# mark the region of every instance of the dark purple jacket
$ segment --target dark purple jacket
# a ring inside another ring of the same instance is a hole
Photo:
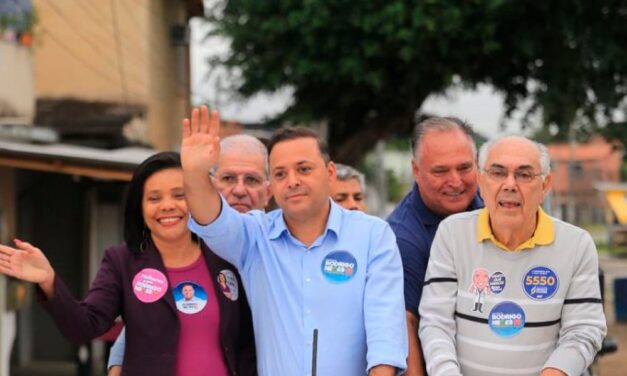
[[[127,327],[123,375],[175,376],[177,347],[180,326],[171,286],[161,299],[153,303],[143,303],[134,295],[132,287],[133,277],[144,268],[157,269],[167,276],[167,272],[159,253],[150,241],[145,250],[137,254],[131,253],[124,245],[107,249],[100,268],[84,300],[78,303],[59,277],[55,276],[55,294],[52,300],[45,300],[41,291],[39,291],[41,304],[49,313],[64,336],[77,343],[85,343],[107,331],[112,325],[117,316],[121,314]],[[213,280],[220,311],[220,339],[225,360],[231,375],[256,375],[256,357],[251,314],[239,275],[235,267],[213,253],[203,243],[202,252]],[[216,280],[220,270],[229,269],[237,276],[240,289],[239,299],[232,301],[223,294]]]

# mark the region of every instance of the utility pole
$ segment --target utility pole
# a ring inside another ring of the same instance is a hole
[[[378,216],[382,217],[386,214],[386,207],[388,195],[387,179],[387,175],[384,164],[386,143],[383,139],[377,141],[375,148],[375,156],[374,180],[374,184],[379,197],[379,203],[377,208],[375,208],[374,213]]]
[[[568,205],[568,211],[566,217],[567,222],[574,224],[576,223],[576,203],[575,180],[574,171],[575,173],[575,150],[576,146],[575,133],[575,127],[573,123],[569,129],[568,137],[569,147],[569,156],[567,172],[568,190],[567,189]]]

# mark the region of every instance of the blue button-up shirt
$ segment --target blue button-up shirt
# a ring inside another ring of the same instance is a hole
[[[404,370],[407,353],[407,343],[403,293],[403,280],[401,260],[394,236],[388,225],[380,219],[355,211],[347,211],[332,202],[327,225],[321,236],[309,247],[292,236],[286,226],[281,209],[268,213],[256,211],[241,215],[222,200],[222,212],[213,223],[203,227],[190,218],[190,229],[203,238],[215,253],[238,267],[244,283],[253,315],[259,373],[263,376],[290,376],[311,374],[313,331],[318,328],[317,369],[319,375],[365,375],[369,369],[377,365],[386,364]]]

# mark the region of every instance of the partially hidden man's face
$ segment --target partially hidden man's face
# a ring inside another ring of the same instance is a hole
[[[263,210],[267,204],[271,196],[268,181],[266,177],[264,157],[257,153],[238,153],[233,151],[221,154],[214,176],[214,184],[231,207],[242,213],[244,213],[254,209]]]
[[[182,287],[182,292],[185,300],[191,300],[194,296],[194,288],[190,285],[186,285]]]
[[[426,206],[438,215],[443,217],[466,210],[477,193],[476,167],[474,151],[467,135],[460,130],[438,132],[434,130],[424,135],[417,151],[421,155],[415,155],[412,161],[413,174],[419,187],[420,195]]]
[[[353,210],[366,211],[367,207],[365,201],[365,196],[361,184],[357,178],[351,178],[346,180],[342,180],[336,179],[334,183],[330,187],[332,199],[337,203],[346,209]]]
[[[329,196],[329,184],[335,180],[335,166],[332,162],[326,163],[319,149],[316,138],[303,137],[276,143],[269,156],[271,176],[271,190],[278,206],[282,209],[286,218],[299,219],[306,219],[318,214],[327,207]]]

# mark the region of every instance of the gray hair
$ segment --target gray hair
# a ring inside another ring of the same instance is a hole
[[[229,153],[256,154],[261,157],[264,163],[264,171],[266,179],[269,179],[268,153],[266,146],[258,139],[253,136],[245,134],[238,134],[225,137],[220,140],[220,153],[223,154]],[[214,166],[211,171],[213,175],[218,166]]]
[[[539,160],[542,173],[546,175],[550,173],[550,158],[548,150],[544,144],[535,141],[522,136],[504,135],[506,136],[501,136],[487,142],[482,145],[479,152],[479,168],[482,169],[486,167],[485,164],[490,151],[493,146],[499,142],[505,139],[518,139],[525,140],[529,142],[536,147],[539,153]]]
[[[434,132],[447,132],[457,130],[461,131],[467,136],[473,152],[473,158],[476,158],[477,150],[475,142],[473,137],[474,133],[470,124],[456,117],[430,117],[417,124],[412,134],[411,141],[412,156],[416,162],[418,162],[419,154],[419,149],[423,138],[426,134]]]
[[[366,186],[365,183],[365,179],[364,175],[354,168],[350,166],[338,163],[336,163],[336,176],[339,181],[346,181],[352,179],[357,179],[363,191],[365,191]]]

